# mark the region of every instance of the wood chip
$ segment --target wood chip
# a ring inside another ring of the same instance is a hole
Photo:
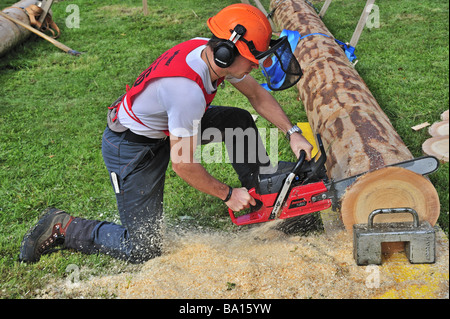
[[[415,131],[417,131],[426,127],[430,125],[430,123],[426,122],[419,124],[412,127],[411,128]]]

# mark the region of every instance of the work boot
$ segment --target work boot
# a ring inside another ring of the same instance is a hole
[[[55,247],[63,245],[65,240],[66,230],[68,226],[74,218],[65,212],[55,208],[48,208],[44,213],[36,225],[25,235],[21,245],[19,259],[21,261],[30,263],[39,261],[41,255],[50,253],[56,250]]]

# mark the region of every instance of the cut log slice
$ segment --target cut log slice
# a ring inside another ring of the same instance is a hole
[[[445,121],[436,122],[431,126],[430,127],[428,131],[431,136],[448,136],[449,134],[449,120]]]
[[[416,210],[421,221],[425,220],[434,226],[439,216],[440,210],[440,204],[438,194],[431,182],[425,177],[421,175],[400,167],[386,167],[366,174],[359,178],[347,191],[342,201],[341,210],[342,219],[347,231],[352,232],[354,224],[367,223],[369,214],[376,209],[385,208],[392,208],[407,207]],[[374,223],[386,223],[412,221],[412,216],[407,213],[377,215],[374,219]]]
[[[441,161],[445,162],[449,162],[449,137],[448,135],[446,136],[436,136],[426,140],[422,145],[422,149],[425,154],[434,156],[437,158]]]
[[[441,117],[440,115],[442,121],[448,121],[449,119],[449,110],[444,111],[441,115]]]

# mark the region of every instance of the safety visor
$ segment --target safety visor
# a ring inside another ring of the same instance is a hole
[[[248,46],[252,53],[259,62],[263,74],[266,78],[269,89],[275,91],[280,91],[291,87],[299,81],[303,73],[299,64],[292,52],[290,44],[286,35],[275,40],[270,40],[269,50],[263,52],[257,51],[252,42],[241,38]]]

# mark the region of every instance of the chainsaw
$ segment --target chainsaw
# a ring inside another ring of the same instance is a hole
[[[330,208],[336,212],[340,207],[340,201],[348,186],[352,185],[363,173],[337,181],[329,179],[326,173],[325,164],[327,157],[320,135],[316,135],[317,142],[320,152],[310,161],[306,161],[306,152],[302,150],[296,163],[281,162],[274,174],[259,174],[258,179],[258,186],[249,190],[249,194],[255,199],[256,205],[251,207],[249,212],[245,211],[236,213],[229,209],[229,214],[233,223],[237,225],[242,225],[265,222],[278,219],[285,219],[326,210]],[[402,167],[422,175],[430,174],[438,169],[439,161],[434,156],[425,156],[394,164],[389,166]]]

